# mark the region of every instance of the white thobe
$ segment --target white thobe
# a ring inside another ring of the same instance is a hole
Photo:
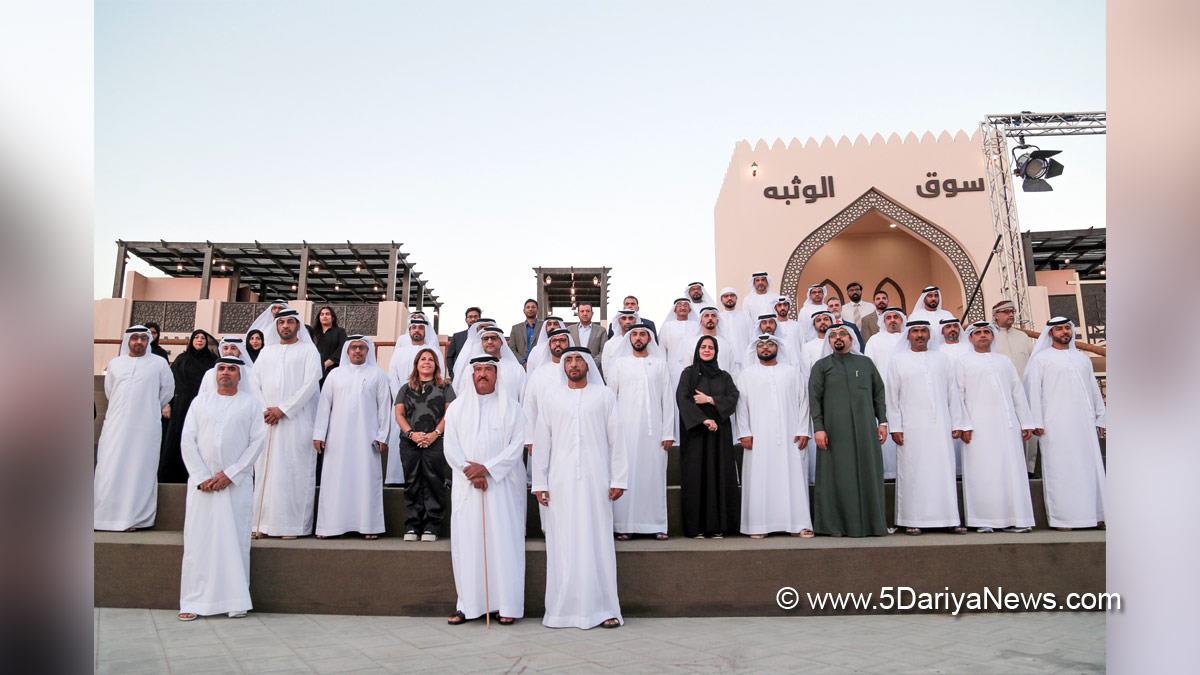
[[[401,388],[407,383],[414,369],[414,363],[417,353],[424,349],[431,349],[435,352],[443,378],[449,376],[440,345],[429,344],[428,335],[425,343],[413,345],[409,336],[405,335],[400,338],[389,362],[387,375],[390,396],[394,406]],[[399,425],[395,421],[394,408],[389,415],[389,427],[386,469],[384,482],[388,484],[403,484],[405,480],[404,470],[399,452]],[[467,360],[460,357],[460,363]],[[402,342],[403,337],[409,339]],[[469,372],[466,378],[469,382]]]
[[[542,402],[532,458],[534,492],[549,491],[549,505],[543,512],[547,569],[544,626],[591,628],[612,617],[622,621],[617,590],[613,518],[609,488],[628,488],[628,462],[623,443],[619,443],[615,396],[609,388],[592,383],[581,389],[570,389],[564,381],[559,388],[548,390]]]
[[[933,311],[928,310],[922,305],[907,316],[907,321],[916,321],[921,320],[929,322],[931,331],[940,331],[940,322],[945,319],[957,318],[950,311],[940,308]]]
[[[740,350],[757,336],[757,332],[753,330],[751,326],[757,326],[757,318],[752,320],[742,309],[728,310],[720,309],[719,313],[718,332],[728,343]]]
[[[652,356],[640,357],[632,356],[616,360],[616,367],[610,369],[608,382],[617,399],[617,417],[621,421],[616,442],[623,445],[628,461],[628,490],[620,499],[612,503],[615,533],[667,533],[667,490],[666,479],[668,452],[661,447],[664,440],[674,444],[676,421],[674,396],[666,363],[661,358]]]
[[[947,357],[951,363],[951,372],[954,373],[958,360],[973,349],[965,340],[960,342],[951,344],[944,343],[938,347],[938,351]],[[956,475],[963,476],[963,453],[966,445],[959,439],[954,439],[953,442],[955,451]]]
[[[380,455],[373,442],[387,443],[393,406],[387,377],[378,367],[344,363],[329,373],[321,392],[317,407],[313,439],[325,442],[316,530],[318,536],[334,536],[346,533],[379,534],[385,531],[383,504],[383,473]]]
[[[664,323],[659,329],[659,342],[664,350],[669,374],[672,392],[676,391],[680,376],[683,370],[693,362],[697,343],[700,335],[700,329],[698,323],[690,321],[682,321],[672,320]],[[678,429],[674,432],[678,438]]]
[[[445,457],[453,473],[451,492],[451,547],[453,575],[458,596],[456,608],[471,620],[490,610],[510,619],[524,616],[525,540],[527,495],[522,460],[524,441],[523,422],[520,407],[505,395],[494,393],[477,399],[477,405],[469,405],[466,401],[450,406],[446,414]],[[468,460],[484,465],[488,471],[486,492],[474,488],[464,473]]]
[[[799,356],[802,346],[807,340],[809,336],[804,330],[802,324],[798,321],[789,320],[785,321],[776,319],[777,327],[775,335],[786,342],[787,350],[796,356],[792,362],[793,365],[799,365]]]
[[[1022,429],[1034,429],[1023,386],[1012,364],[1004,355],[971,351],[958,358],[956,365],[956,380],[963,402],[963,408],[972,428],[972,441],[963,447],[963,488],[966,525],[973,527],[1033,527],[1035,523],[1028,480],[1025,468],[1024,444],[1021,438]]]
[[[249,592],[251,534],[253,507],[253,465],[266,443],[268,428],[262,417],[262,407],[252,394],[245,392],[226,397],[213,392],[196,399],[190,407],[182,429],[181,454],[189,475],[187,484],[180,594],[180,611],[202,615],[243,612],[253,609]],[[197,486],[221,472],[233,483],[221,491],[201,492]]]
[[[1006,329],[995,327],[994,332],[995,336],[991,352],[1006,355],[1012,362],[1017,372],[1018,378],[1024,378],[1026,365],[1031,355],[1034,344],[1034,340],[1018,328]],[[1027,473],[1032,473],[1036,470],[1037,451],[1039,440],[1037,436],[1024,443]]]
[[[500,391],[519,404],[523,399],[527,374],[524,367],[513,356],[499,359],[497,378],[497,386]]]
[[[881,331],[868,340],[864,355],[871,358],[886,386],[886,377],[889,361],[896,343],[901,337],[901,333],[889,333]],[[897,475],[897,447],[890,434],[890,430],[881,447],[885,479],[895,479]]]
[[[743,451],[741,515],[740,531],[745,534],[764,534],[781,531],[795,533],[812,529],[808,494],[807,455],[814,446],[811,440],[803,450],[796,447],[795,436],[812,437],[807,391],[809,378],[795,366],[780,363],[774,366],[748,366],[737,376],[736,383],[739,394],[736,417],[738,439],[749,437],[753,439],[752,449]]]
[[[1049,347],[1030,358],[1026,368],[1024,382],[1035,427],[1045,429],[1039,440],[1042,454],[1043,487],[1049,526],[1072,528],[1093,527],[1104,521],[1105,473],[1096,429],[1106,427],[1106,409],[1089,359],[1076,349],[1061,350]]]
[[[817,336],[804,343],[802,350],[801,366],[805,373],[810,373],[812,367],[821,357],[821,353],[826,341],[823,336]]]
[[[757,326],[758,321],[758,317],[767,314],[775,315],[774,307],[778,299],[778,294],[774,294],[769,291],[760,295],[756,293],[748,295],[743,300],[743,309],[749,321],[751,326]]]
[[[123,531],[131,527],[144,528],[154,525],[157,502],[157,475],[162,439],[161,411],[174,395],[174,378],[166,360],[157,357],[148,351],[141,357],[119,356],[110,361],[106,369],[104,386],[108,404],[98,445],[94,481],[94,530]]]
[[[936,351],[915,352],[905,351],[894,355],[889,363],[885,384],[889,433],[903,433],[903,445],[899,447],[895,491],[895,521],[897,525],[911,527],[958,527],[960,523],[952,431],[970,429],[962,413],[961,399],[950,360]]]
[[[291,344],[278,344],[265,347],[255,364],[251,379],[264,407],[279,407],[285,415],[268,433],[267,449],[260,455],[255,470],[255,526],[260,533],[275,536],[306,536],[313,533],[316,466],[316,455],[312,441],[322,368],[319,354],[313,344],[298,342]]]

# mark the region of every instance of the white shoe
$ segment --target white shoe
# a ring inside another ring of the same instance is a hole
[[[977,533],[993,533],[994,529],[990,527],[981,527],[976,529]]]
[[[695,539],[705,539],[705,535],[703,534],[699,534],[692,537]]]
[[[1004,530],[1011,533],[1026,533],[1031,532],[1033,528],[1029,527],[1011,527]]]
[[[403,541],[408,542],[414,542],[418,541],[419,537],[415,531],[410,531],[405,533],[403,537]]]
[[[426,532],[422,534],[420,540],[423,542],[436,542],[438,538],[436,534],[430,532]]]
[[[238,611],[234,612],[229,612],[228,615],[229,618],[234,619],[243,618],[247,616],[247,611]]]

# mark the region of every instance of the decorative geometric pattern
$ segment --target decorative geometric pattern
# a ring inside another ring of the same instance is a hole
[[[143,324],[149,320],[159,324],[163,333],[190,333],[195,326],[196,302],[180,301],[156,301],[134,300],[131,312],[131,325]]]
[[[246,334],[255,319],[270,306],[270,302],[221,302],[220,307],[220,314],[218,322],[218,332],[223,335],[232,334]]]
[[[321,308],[328,306],[333,308],[339,324],[350,335],[358,334],[373,336],[377,334],[378,326],[378,304],[344,304],[338,303],[336,304],[314,304],[309,325],[317,326],[317,315]]]
[[[792,318],[799,308],[795,299],[796,288],[803,269],[819,249],[868,212],[876,211],[907,229],[939,250],[950,260],[967,292],[974,288],[979,278],[977,273],[967,254],[955,240],[934,224],[918,216],[875,189],[871,188],[828,221],[809,234],[794,250],[785,267],[780,289],[793,300]],[[977,296],[966,317],[968,321],[984,320],[982,297]]]

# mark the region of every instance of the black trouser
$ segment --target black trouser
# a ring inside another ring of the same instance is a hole
[[[443,441],[440,437],[428,448],[421,448],[408,439],[401,437],[399,450],[405,478],[405,485],[406,531],[414,531],[419,534],[426,532],[441,534],[442,524],[450,505],[450,471],[443,454]]]

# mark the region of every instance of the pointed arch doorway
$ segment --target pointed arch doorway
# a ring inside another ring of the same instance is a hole
[[[795,309],[803,302],[807,286],[830,279],[843,289],[854,280],[863,285],[865,295],[882,285],[885,290],[900,289],[904,299],[889,291],[889,300],[892,304],[917,302],[922,288],[931,284],[941,287],[943,308],[961,318],[969,294],[978,281],[978,273],[970,258],[955,239],[938,226],[916,214],[875,188],[871,188],[836,215],[804,238],[789,258],[782,277],[781,290],[792,298]],[[968,321],[984,320],[982,297],[977,297],[967,317]]]

